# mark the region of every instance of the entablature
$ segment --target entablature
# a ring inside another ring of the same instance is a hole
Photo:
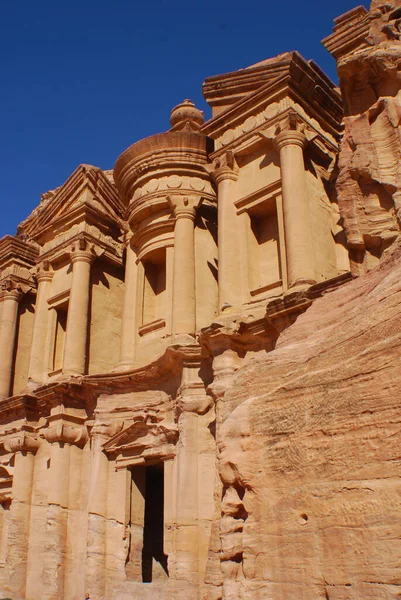
[[[286,97],[268,106],[262,111],[250,116],[243,115],[239,120],[231,123],[234,127],[229,127],[230,123],[222,125],[220,131],[216,131],[215,150],[210,156],[212,161],[228,150],[233,151],[235,155],[245,155],[251,152],[260,142],[261,138],[274,142],[276,135],[282,128],[285,122],[295,117],[302,125],[310,146],[314,148],[320,155],[328,155],[332,161],[338,153],[338,139],[328,132],[323,130],[317,121],[306,114],[302,107],[290,98]]]
[[[370,14],[364,6],[358,6],[334,19],[335,26],[332,33],[321,41],[325,47],[336,60],[345,55],[355,51],[362,47],[367,47],[366,39],[369,33],[370,25]]]
[[[13,236],[6,236],[0,240],[0,284],[2,289],[10,289],[12,288],[19,289],[23,292],[34,290],[34,283],[32,275],[32,267],[34,266],[38,256],[38,251],[37,247],[27,243]]]
[[[102,255],[104,259],[114,265],[118,266],[122,265],[123,248],[122,235],[121,230],[119,230],[119,238],[108,235],[105,223],[99,222],[97,215],[86,207],[82,210],[80,210],[79,221],[72,224],[70,228],[51,239],[42,247],[39,259],[41,261],[47,261],[52,265],[56,265],[64,260],[68,259],[72,245],[79,239],[84,238],[88,244],[94,246],[98,256]]]
[[[129,202],[133,196],[137,186],[146,185],[148,181],[156,178],[174,176],[197,176],[201,178],[205,178],[205,172],[203,166],[207,161],[207,156],[212,142],[206,136],[188,131],[170,131],[146,138],[132,145],[118,158],[114,170],[116,185],[125,199]]]
[[[216,202],[216,193],[210,177],[209,171],[205,165],[203,167],[203,177],[180,174],[176,173],[165,177],[154,177],[148,181],[145,185],[141,186],[139,181],[136,188],[129,208],[127,212],[127,218],[131,223],[135,222],[139,223],[145,219],[152,213],[163,211],[169,206],[165,196],[172,193],[193,194],[199,193],[212,207]]]

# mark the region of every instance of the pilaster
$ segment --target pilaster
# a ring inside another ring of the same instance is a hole
[[[275,143],[280,153],[280,163],[282,190],[284,225],[287,261],[288,288],[304,288],[316,283],[315,264],[312,234],[310,226],[310,216],[308,194],[303,152],[307,143],[307,139],[296,118],[291,115],[288,121],[280,130],[275,139]]]
[[[137,320],[137,310],[138,270],[137,259],[135,251],[131,244],[132,233],[128,233],[126,237],[126,257],[124,298],[122,318],[121,340],[119,369],[132,368],[134,360]]]
[[[31,504],[35,456],[40,444],[38,440],[34,434],[26,431],[22,431],[5,441],[5,446],[8,451],[14,453],[14,468],[12,494],[8,535],[8,546],[6,562],[7,576],[7,587],[11,596],[17,600],[24,600],[26,592],[27,568],[29,544],[30,540],[30,526]]]
[[[219,289],[218,303],[219,311],[226,305],[236,306],[241,304],[243,299],[243,292],[238,270],[241,263],[241,245],[239,229],[240,225],[234,201],[234,187],[238,177],[238,168],[232,151],[228,151],[215,161],[212,175],[218,187],[218,263],[219,267],[218,271],[219,277],[218,281]]]
[[[115,432],[115,428],[109,423],[97,417],[90,433],[91,449],[91,469],[89,485],[88,508],[88,530],[86,558],[86,589],[91,591],[94,597],[100,600],[105,599],[106,589],[106,559],[107,537],[107,514],[108,480],[109,463],[107,455],[103,451],[103,445]]]
[[[37,286],[37,292],[35,308],[35,315],[28,373],[28,386],[35,387],[40,384],[44,383],[45,361],[47,331],[48,321],[48,306],[47,301],[50,295],[50,288],[54,273],[50,270],[49,261],[44,261],[38,268],[35,275]]]
[[[182,377],[177,400],[179,412],[178,426],[180,434],[178,443],[175,470],[176,503],[175,510],[176,531],[174,533],[173,556],[169,558],[169,568],[177,586],[177,592],[182,591],[197,598],[199,587],[204,580],[214,508],[213,496],[215,476],[215,444],[209,428],[214,419],[213,399],[207,394],[205,383],[200,376],[202,369],[200,355],[186,355],[184,350]]]
[[[196,211],[203,199],[197,195],[190,196],[170,195],[168,200],[176,220],[174,231],[174,257],[173,280],[173,301],[172,334],[194,334],[196,330],[196,300],[195,277],[195,259],[194,226]]]
[[[1,313],[0,330],[0,398],[5,398],[9,396],[11,392],[11,388],[16,337],[18,318],[18,306],[23,296],[23,292],[21,286],[17,285],[10,279],[3,282],[0,294]]]
[[[69,500],[70,474],[70,459],[71,447],[75,445],[81,448],[85,445],[88,436],[86,426],[79,424],[78,419],[62,413],[50,416],[48,420],[49,424],[48,428],[43,431],[43,436],[51,446],[49,481],[48,504],[46,524],[46,539],[45,556],[42,579],[43,583],[42,592],[42,600],[59,600],[64,597],[66,578],[68,570],[68,556],[67,551]]]
[[[86,373],[87,365],[88,322],[90,299],[90,276],[91,266],[96,257],[94,246],[88,243],[86,239],[82,237],[75,242],[70,255],[72,267],[72,280],[68,310],[67,326],[64,353],[63,370],[63,374],[81,375]]]

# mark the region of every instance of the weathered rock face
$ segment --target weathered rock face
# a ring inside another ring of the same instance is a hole
[[[400,169],[401,145],[399,127],[401,119],[400,79],[401,61],[401,32],[400,28],[401,4],[400,0],[394,0],[387,2],[372,2],[369,14],[362,6],[338,18],[334,33],[323,42],[337,60],[338,71],[343,98],[345,114],[344,122],[345,130],[339,160],[339,173],[336,185],[340,210],[344,220],[348,246],[353,252],[354,270],[361,272],[376,264],[383,251],[398,236],[400,221],[400,205],[401,173]]]
[[[220,529],[222,570],[224,575],[223,596],[226,600],[271,598],[276,599],[392,599],[401,597],[400,541],[401,503],[401,463],[399,445],[400,423],[399,400],[401,385],[399,362],[401,351],[400,313],[401,289],[401,247],[399,243],[380,266],[367,275],[320,299],[281,336],[275,350],[236,373],[232,390],[226,393],[226,400],[238,405],[221,428],[219,445],[220,471],[223,484],[222,516]]]

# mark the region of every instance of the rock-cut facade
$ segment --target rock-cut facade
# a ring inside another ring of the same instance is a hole
[[[399,521],[398,455],[386,458],[386,496],[369,469],[381,451],[382,438],[364,435],[371,415],[401,390],[392,378],[379,386],[380,374],[397,360],[397,299],[396,254],[401,222],[401,1],[373,1],[369,11],[360,6],[335,19],[334,31],[322,42],[337,61],[340,89],[313,62],[292,51],[237,71],[207,78],[202,92],[213,113],[208,121],[189,99],[172,109],[169,130],[132,143],[109,172],[87,164],[78,166],[63,185],[44,194],[38,207],[19,226],[16,235],[0,239],[0,593],[14,600],[79,600],[87,594],[95,600],[166,599],[220,600],[397,598],[401,583],[399,541],[390,533]],[[372,339],[359,349],[349,341],[362,339],[376,324],[383,347],[367,369]],[[358,355],[357,371],[347,376],[353,355]],[[375,388],[376,403],[361,405]],[[377,321],[388,304],[386,322]]]

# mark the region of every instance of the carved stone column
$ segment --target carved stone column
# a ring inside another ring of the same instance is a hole
[[[13,362],[17,328],[18,316],[18,305],[24,294],[20,290],[12,286],[11,282],[7,282],[2,289],[0,296],[0,301],[2,305],[0,327],[0,398],[4,398],[9,396],[11,392],[11,386],[13,371]]]
[[[49,426],[43,433],[44,437],[51,445],[51,451],[49,481],[48,504],[46,524],[46,535],[45,558],[42,578],[43,582],[42,595],[42,600],[59,600],[64,597],[64,591],[66,564],[68,524],[69,492],[70,462],[70,455],[71,445],[84,446],[87,440],[87,432],[86,427],[69,424],[56,414],[55,421],[51,421]]]
[[[178,334],[183,333],[194,334],[196,329],[196,304],[194,226],[196,210],[203,200],[198,196],[181,196],[175,195],[168,198],[176,220],[174,232],[174,262],[173,285],[173,302],[172,333]]]
[[[28,556],[32,490],[35,455],[39,447],[39,441],[32,434],[22,431],[16,436],[11,438],[5,444],[7,450],[15,454],[14,470],[8,536],[8,546],[6,563],[7,573],[7,587],[11,596],[17,600],[25,599],[27,572],[27,562]]]
[[[315,263],[311,231],[309,221],[310,217],[309,212],[308,194],[303,152],[307,139],[303,132],[293,129],[286,129],[277,135],[275,141],[280,153],[280,163],[282,186],[283,208],[288,278],[288,288],[309,286],[316,283]]]
[[[47,301],[49,297],[51,283],[54,273],[49,270],[48,264],[43,264],[38,270],[36,274],[37,286],[38,284],[35,308],[35,317],[32,337],[32,341],[28,374],[28,381],[35,386],[44,382],[45,356],[48,316],[48,306]]]
[[[122,369],[132,367],[134,360],[134,351],[136,335],[137,301],[138,275],[138,266],[136,260],[136,254],[130,243],[130,237],[126,247],[126,257],[124,299],[122,319],[121,341],[120,352],[120,361],[118,367]]]
[[[68,310],[66,335],[64,352],[63,373],[68,374],[84,374],[86,370],[88,326],[88,322],[90,295],[90,275],[91,265],[96,257],[93,247],[90,247],[85,239],[80,239],[74,247],[71,254],[72,270],[72,280]]]
[[[199,357],[189,357],[184,360],[181,385],[178,398],[180,414],[178,423],[179,429],[179,440],[177,446],[176,469],[176,502],[175,513],[176,529],[174,533],[174,554],[169,559],[169,569],[176,582],[176,594],[185,593],[187,597],[197,597],[199,586],[204,581],[214,507],[214,500],[213,496],[215,475],[215,444],[209,428],[214,419],[213,400],[206,392],[204,382],[198,377],[201,365]]]
[[[86,588],[97,600],[104,600],[106,592],[106,548],[107,524],[108,470],[109,464],[107,456],[102,450],[102,446],[110,437],[111,429],[108,424],[97,422],[91,430],[91,471],[89,483],[88,502],[88,533],[86,567]]]
[[[218,186],[218,276],[219,295],[218,306],[220,312],[224,304],[235,306],[242,303],[241,277],[239,272],[241,260],[240,261],[241,248],[239,237],[239,219],[233,200],[233,188],[238,176],[238,168],[232,153],[227,152],[225,157],[217,160],[212,175]]]

